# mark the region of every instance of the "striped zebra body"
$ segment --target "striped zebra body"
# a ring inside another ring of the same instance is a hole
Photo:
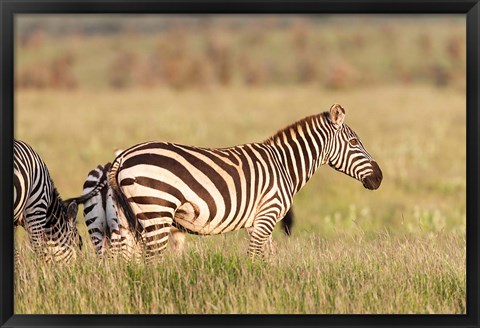
[[[46,256],[46,261],[69,261],[74,255],[73,247],[75,243],[81,244],[81,239],[76,228],[77,203],[71,202],[67,207],[62,200],[51,179],[47,166],[37,153],[25,142],[14,140],[14,227],[21,225],[27,230],[31,243],[36,253]]]
[[[134,231],[131,231],[122,210],[115,202],[111,190],[106,183],[106,174],[110,167],[111,163],[107,163],[105,166],[99,165],[89,173],[83,187],[83,196],[75,199],[76,202],[84,204],[84,214],[86,226],[97,255],[103,255],[108,248],[109,255],[113,256],[120,255],[123,259],[128,260],[138,257],[142,251],[141,246],[136,243]],[[170,232],[173,250],[178,254],[182,254],[185,237],[185,233],[172,227]]]
[[[185,237],[184,233],[180,230],[173,227],[171,229],[171,237],[175,251],[178,253],[182,252],[183,245]],[[294,215],[293,210],[291,207],[287,212],[285,216],[281,221],[281,228],[285,235],[290,236],[292,232],[292,230],[294,223]],[[122,149],[115,149],[115,156],[120,155],[124,150]],[[108,164],[111,165],[111,163]]]
[[[97,255],[103,255],[108,248],[110,255],[118,255],[127,260],[132,258],[141,251],[135,240],[135,233],[129,229],[128,223],[121,208],[118,208],[113,198],[112,191],[106,184],[106,175],[112,163],[108,163],[103,166],[99,164],[94,170],[90,171],[83,185],[83,196],[75,199],[76,203],[83,203],[84,207],[84,216],[88,232]],[[172,227],[170,231],[170,243],[175,253],[180,254],[183,252],[185,233],[178,229]],[[293,215],[291,209],[282,221],[287,221],[282,226],[285,234],[290,235],[293,222]]]
[[[113,191],[117,202],[121,204],[129,223],[141,236],[145,246],[147,257],[151,258],[163,252],[167,244],[170,230],[172,226],[190,233],[202,235],[213,235],[246,228],[251,231],[248,254],[252,257],[262,254],[265,243],[270,237],[276,222],[282,219],[292,204],[292,198],[308,181],[320,165],[327,164],[361,181],[367,189],[377,189],[383,177],[380,168],[364,148],[354,131],[344,124],[345,110],[336,103],[328,112],[308,117],[289,126],[262,143],[252,143],[229,148],[213,149],[181,145],[167,142],[149,142],[136,145],[122,152],[114,161],[108,175],[108,182]]]

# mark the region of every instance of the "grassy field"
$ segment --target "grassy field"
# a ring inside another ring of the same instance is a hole
[[[22,260],[16,273],[15,313],[128,313],[132,314],[175,313],[191,314],[196,313],[214,314],[223,313],[338,313],[465,313],[465,276],[464,267],[465,239],[459,235],[437,234],[432,238],[414,236],[395,238],[385,233],[368,240],[359,235],[339,235],[333,240],[327,240],[313,233],[308,237],[277,238],[278,254],[266,262],[251,262],[244,257],[247,244],[244,232],[234,235],[191,239],[183,256],[177,258],[169,253],[159,265],[129,264],[113,261],[99,262],[91,251],[70,267],[49,267],[28,256]],[[24,286],[24,280],[38,282]]]
[[[186,252],[182,258],[169,254],[158,265],[130,264],[115,261],[101,262],[95,258],[86,233],[82,214],[77,215],[86,246],[74,265],[53,267],[37,262],[27,249],[24,231],[17,231],[16,242],[23,256],[15,270],[15,313],[465,313],[465,228],[466,206],[465,95],[461,90],[414,84],[367,87],[344,90],[326,90],[317,85],[248,87],[236,86],[225,88],[173,90],[168,88],[140,89],[133,88],[119,92],[107,89],[94,90],[80,89],[70,92],[23,90],[16,93],[15,114],[15,136],[33,146],[45,160],[57,187],[64,198],[80,195],[86,174],[97,165],[112,161],[114,148],[124,148],[145,140],[164,140],[200,146],[219,147],[264,140],[279,129],[304,116],[327,110],[336,101],[346,108],[346,123],[358,133],[363,143],[382,168],[384,179],[379,191],[368,191],[358,182],[327,167],[322,167],[294,200],[296,219],[293,236],[289,239],[276,230],[277,253],[265,262],[251,262],[245,258],[247,243],[246,233],[242,231],[211,237],[188,236]]]
[[[466,209],[465,17],[335,16],[218,16],[212,17],[106,16],[98,15],[81,17],[24,15],[17,21],[15,52],[15,136],[33,146],[44,159],[63,198],[79,196],[87,173],[98,165],[114,160],[113,150],[149,140],[160,140],[207,147],[224,147],[267,139],[277,130],[305,116],[325,111],[336,101],[346,108],[346,122],[356,131],[383,171],[384,179],[379,191],[368,191],[358,182],[327,167],[321,168],[294,200],[295,225],[290,239],[277,230],[273,231],[278,252],[264,262],[245,259],[248,240],[244,231],[209,237],[188,236],[184,256],[168,253],[158,265],[97,260],[88,237],[81,210],[77,221],[86,245],[72,266],[40,264],[29,250],[24,230],[18,229],[15,240],[21,256],[15,271],[15,313],[465,313],[465,231]]]

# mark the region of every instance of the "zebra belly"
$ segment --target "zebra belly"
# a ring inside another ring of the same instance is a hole
[[[187,202],[180,206],[175,213],[174,219],[175,225],[184,228],[187,232],[202,235],[208,235],[219,234],[241,229],[251,226],[254,218],[253,215],[238,219],[233,218],[232,220],[222,220],[223,218],[218,216],[212,218],[208,218],[206,222],[201,222],[197,220],[201,213],[201,208],[192,202]]]

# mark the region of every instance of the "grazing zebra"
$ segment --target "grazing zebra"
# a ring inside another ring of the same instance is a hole
[[[34,251],[38,254],[46,256],[46,261],[69,261],[74,255],[73,247],[75,243],[81,248],[81,238],[76,227],[77,204],[73,201],[67,204],[63,202],[50,176],[47,166],[37,153],[25,142],[14,140],[14,227],[21,225],[27,230]]]
[[[344,123],[345,109],[338,104],[334,104],[328,112],[307,117],[281,130],[264,142],[241,145],[229,148],[212,149],[181,145],[167,142],[148,142],[135,145],[117,156],[108,173],[108,183],[112,189],[116,202],[121,204],[129,224],[141,238],[146,249],[147,261],[165,251],[172,226],[190,233],[202,235],[220,234],[244,228],[251,230],[248,254],[251,259],[263,254],[264,246],[270,236],[277,221],[281,220],[291,206],[293,196],[305,185],[320,165],[326,164],[362,182],[365,188],[373,190],[379,187],[383,177],[379,166],[365,149],[355,132]]]
[[[104,255],[106,248],[111,252],[107,255],[119,255],[126,259],[131,259],[135,254],[139,250],[134,236],[130,230],[127,222],[122,210],[115,205],[111,191],[107,184],[106,175],[110,167],[111,163],[107,163],[105,166],[99,165],[94,170],[90,171],[83,185],[83,195],[69,200],[84,205],[84,214],[87,230],[97,255]]]
[[[84,216],[88,232],[97,255],[103,255],[107,247],[113,256],[119,254],[125,259],[131,259],[139,249],[134,236],[134,232],[129,230],[128,223],[121,208],[117,208],[112,195],[112,191],[107,184],[107,173],[112,163],[108,163],[103,166],[99,165],[93,170],[90,171],[83,185],[83,196],[73,199],[76,203],[84,205]],[[178,229],[172,227],[170,231],[171,244],[177,254],[182,254],[185,237],[185,233]],[[282,228],[286,235],[290,235],[293,222],[293,216],[291,208],[282,221]]]

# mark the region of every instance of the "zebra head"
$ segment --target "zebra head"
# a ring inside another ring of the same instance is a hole
[[[54,191],[55,197],[48,216],[48,220],[45,225],[46,247],[44,251],[47,262],[53,261],[56,262],[69,262],[75,255],[75,246],[78,246],[81,250],[83,243],[76,225],[76,218],[78,210],[78,206],[76,202],[72,202],[66,203],[61,200],[55,189]]]
[[[345,114],[345,110],[340,104],[335,104],[330,108],[330,112],[326,114],[327,120],[333,132],[333,137],[331,141],[327,158],[329,165],[338,171],[342,172],[360,181],[366,189],[373,190],[377,189],[380,185],[383,178],[382,171],[377,163],[368,152],[363,145],[358,136],[349,126],[344,123]]]

